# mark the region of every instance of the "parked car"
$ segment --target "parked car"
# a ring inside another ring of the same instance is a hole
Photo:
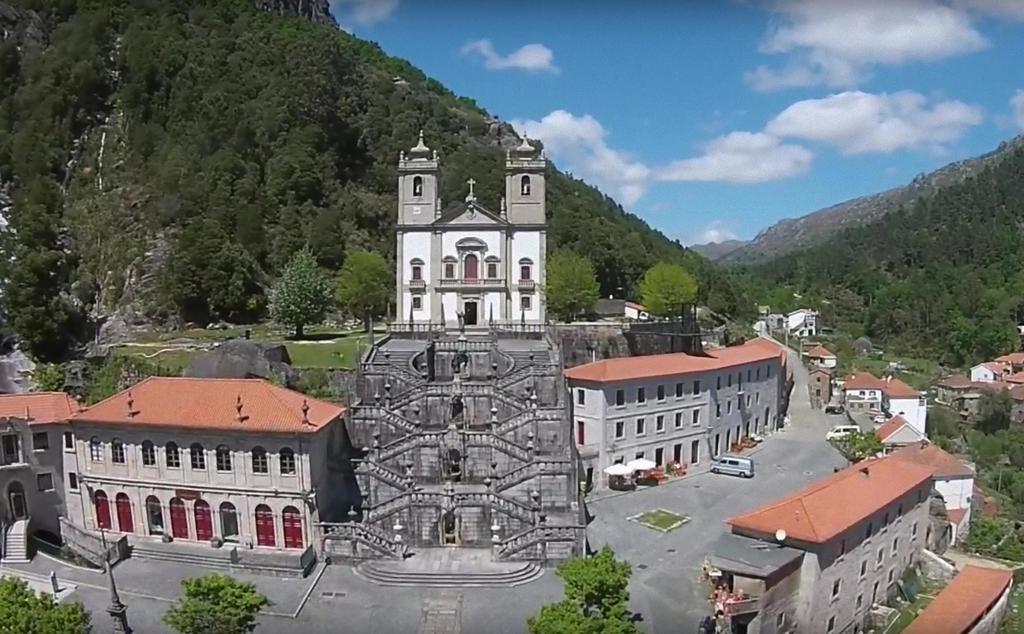
[[[720,473],[738,476],[748,478],[753,478],[755,473],[753,460],[748,457],[729,455],[723,455],[712,461],[711,470],[712,473]]]
[[[846,411],[842,404],[830,404],[826,406],[825,411],[826,414],[842,414]]]
[[[826,433],[826,440],[836,440],[845,438],[852,434],[858,433],[861,431],[859,426],[855,425],[837,425],[830,431]]]

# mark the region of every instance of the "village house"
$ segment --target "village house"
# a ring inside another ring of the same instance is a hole
[[[970,380],[976,382],[994,382],[1002,379],[1012,373],[1012,367],[1006,363],[995,361],[988,361],[972,367],[970,371]]]
[[[843,399],[847,408],[852,412],[881,412],[882,404],[882,390],[885,382],[866,372],[857,372],[843,381]]]
[[[934,488],[943,498],[951,530],[951,544],[956,544],[965,537],[970,527],[975,475],[975,469],[927,440],[922,440],[896,450],[892,455],[900,459],[930,468],[932,472]]]
[[[832,398],[832,381],[833,375],[830,369],[819,367],[813,367],[809,370],[808,379],[808,387],[811,406],[815,408],[823,408],[831,402]]]
[[[999,630],[1009,605],[1013,578],[1012,571],[1007,569],[966,565],[941,592],[918,615],[903,632],[907,634],[993,634]]]
[[[803,354],[810,364],[822,368],[835,368],[837,364],[837,356],[822,345],[816,345]]]
[[[1013,373],[1024,371],[1024,352],[1014,352],[996,358],[995,362],[1008,365]]]
[[[890,416],[899,415],[922,434],[926,433],[927,399],[923,393],[911,387],[901,380],[894,377],[878,378],[866,372],[855,373],[843,383],[843,400],[852,412],[863,412],[883,414]]]
[[[624,304],[624,315],[627,320],[632,320],[636,321],[641,320],[646,320],[650,319],[650,314],[644,306],[636,302],[626,301]]]
[[[927,436],[912,426],[901,416],[897,415],[893,417],[874,431],[883,443],[885,453],[890,453],[902,447],[928,440]]]
[[[790,335],[798,337],[812,337],[817,336],[820,332],[819,313],[811,309],[802,308],[791,312],[786,315],[786,327],[788,328]]]
[[[657,467],[677,462],[689,467],[706,466],[709,459],[730,451],[742,438],[772,432],[780,426],[780,393],[783,351],[777,344],[755,340],[742,345],[712,350],[703,357],[681,353],[607,359],[569,369],[565,373],[572,394],[574,431],[588,479],[600,487],[606,484],[603,474],[609,466],[638,459],[651,460]]]
[[[717,543],[707,563],[721,572],[720,591],[716,593],[716,609],[722,609],[734,630],[755,634],[780,634],[797,631],[827,634],[860,631],[872,605],[884,602],[896,594],[896,585],[906,569],[916,561],[931,539],[928,502],[932,486],[931,468],[889,456],[859,463],[810,485],[782,499],[728,520],[732,532]]]

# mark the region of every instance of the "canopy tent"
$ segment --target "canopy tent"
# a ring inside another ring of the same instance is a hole
[[[655,462],[647,459],[639,458],[631,461],[626,464],[626,467],[634,471],[644,471],[653,469],[657,466]]]
[[[617,463],[610,465],[604,469],[604,474],[615,476],[622,476],[629,475],[635,470],[630,467],[621,463]]]

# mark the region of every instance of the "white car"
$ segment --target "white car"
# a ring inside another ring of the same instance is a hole
[[[840,425],[835,427],[830,431],[826,433],[826,440],[837,440],[845,438],[852,434],[858,433],[861,431],[858,425]]]

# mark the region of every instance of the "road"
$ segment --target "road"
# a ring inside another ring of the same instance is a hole
[[[790,365],[795,368],[795,384],[790,406],[791,426],[769,438],[752,453],[758,470],[752,480],[702,473],[669,484],[592,502],[589,509],[596,517],[589,530],[592,546],[609,545],[633,566],[631,589],[632,608],[643,616],[642,629],[654,633],[692,633],[709,608],[699,577],[700,567],[711,545],[725,529],[727,518],[777,498],[846,464],[844,459],[823,439],[826,430],[844,420],[809,408],[806,373],[793,352]],[[376,586],[355,575],[349,566],[331,565],[318,580],[277,579],[258,575],[239,575],[273,598],[272,614],[262,615],[258,631],[280,633],[375,631],[380,633],[515,634],[525,631],[526,620],[544,604],[562,597],[561,582],[551,569],[537,581],[511,589],[449,589],[393,588]],[[169,632],[160,617],[178,596],[181,579],[210,572],[200,567],[160,563],[154,576],[154,563],[129,559],[118,566],[118,582],[135,632]],[[110,632],[110,621],[104,611],[109,602],[104,576],[89,572],[77,571],[37,557],[28,568],[43,576],[55,568],[61,578],[80,581],[78,597],[93,614],[93,632]],[[692,521],[665,535],[628,520],[628,516],[661,507],[690,517]],[[309,599],[297,617],[283,616],[294,611],[308,591]]]

